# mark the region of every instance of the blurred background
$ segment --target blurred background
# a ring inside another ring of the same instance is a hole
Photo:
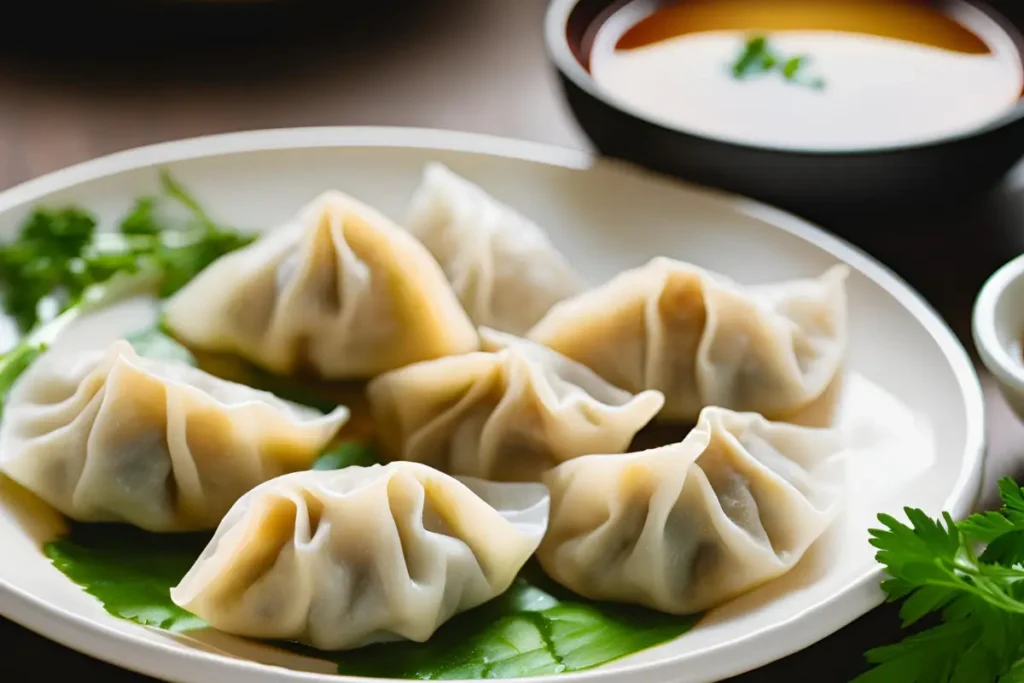
[[[542,28],[546,0],[337,0],[331,3],[229,0],[162,2],[80,2],[70,9],[46,2],[28,3],[24,20],[6,21],[0,48],[0,190],[76,162],[127,148],[186,137],[260,128],[337,125],[416,126],[479,132],[585,149],[592,147],[565,103],[558,77],[545,52]],[[1024,167],[1017,166],[996,189],[940,209],[914,208],[848,222],[837,216],[822,222],[893,267],[939,310],[970,350],[970,306],[984,279],[1008,259],[1024,251]],[[899,625],[894,609],[881,608],[805,652],[738,679],[734,683],[805,679],[812,670],[816,681],[847,681],[863,668],[863,650],[898,639]],[[112,683],[139,683],[148,679],[87,659],[0,619],[0,642],[17,664],[47,662],[61,672]],[[1011,472],[1024,453],[1024,430],[998,396],[991,378],[983,374],[989,412],[991,442],[987,482]],[[1024,1],[996,0],[1001,11],[1024,25]]]
[[[0,186],[5,187],[56,168],[121,149],[182,137],[258,128],[321,125],[403,125],[477,131],[578,147],[587,144],[560,100],[556,77],[545,57],[541,28],[544,0],[385,0],[328,2],[248,0],[148,2],[129,3],[77,3],[76,16],[62,15],[56,29],[45,17],[47,3],[35,3],[41,29],[7,30],[0,46]]]

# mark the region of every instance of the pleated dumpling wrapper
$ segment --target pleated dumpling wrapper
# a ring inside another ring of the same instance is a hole
[[[478,344],[476,332],[436,261],[418,241],[377,211],[339,192],[327,192],[310,203],[292,220],[247,247],[217,260],[170,301],[165,312],[165,322],[183,342],[198,349],[235,354],[280,375],[308,369],[327,379],[364,379],[414,362],[475,350]]]
[[[583,291],[583,282],[540,227],[512,208],[500,202],[479,187],[437,162],[426,167],[421,184],[412,198],[405,225],[430,251],[441,265],[466,310],[475,324],[514,334],[524,334],[557,302]]]
[[[311,471],[284,476],[255,488],[234,506],[192,569],[170,593],[173,601],[223,632],[258,638],[295,640],[323,650],[349,649],[374,642],[401,639],[424,642],[451,616],[484,603],[506,591],[539,543],[547,524],[550,497],[542,484],[504,484],[472,480],[461,481],[418,463],[399,462],[385,466],[351,467],[335,471]]]
[[[668,613],[689,614],[712,608],[789,571],[836,517],[842,502],[845,477],[845,440],[838,431],[769,422],[755,414],[708,408],[701,413],[697,427],[680,443],[638,453],[586,456],[560,465],[544,477],[552,496],[550,527],[537,555],[548,576],[587,598],[638,604]]]
[[[847,345],[847,306],[845,284],[849,269],[836,265],[818,278],[746,287],[691,265],[659,256],[641,267],[620,274],[603,285],[556,305],[527,336],[589,367],[612,383],[633,392],[654,388],[665,394],[666,405],[658,419],[693,421],[706,405],[755,412],[776,420],[787,420],[819,399],[839,395],[827,390],[840,379]]]
[[[387,458],[423,462],[451,474],[503,481],[538,481],[545,471],[566,460],[586,454],[625,451],[636,433],[651,421],[663,404],[663,395],[653,390],[634,395],[611,385],[584,366],[525,339],[481,328],[483,351],[416,364],[380,376],[370,383],[367,392]]]
[[[309,468],[350,416],[348,410],[340,407],[327,415],[280,400],[268,393],[219,379],[196,368],[139,357],[128,342],[121,340],[104,350],[57,354],[56,349],[39,358],[19,380],[9,396],[0,425],[0,470],[74,520],[93,522],[124,522],[155,532],[213,529],[238,498],[257,485],[282,474]]]

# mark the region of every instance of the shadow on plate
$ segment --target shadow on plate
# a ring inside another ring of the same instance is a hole
[[[701,620],[699,626],[704,627],[727,621],[759,610],[774,600],[800,593],[804,589],[823,579],[831,568],[835,567],[842,550],[840,542],[842,535],[837,530],[848,522],[842,514],[824,535],[809,548],[802,559],[790,571],[752,591],[738,597],[706,614]]]
[[[271,645],[263,644],[258,641],[230,635],[211,628],[185,633],[159,632],[164,636],[189,647],[225,657],[285,668],[290,670],[310,673],[331,674],[337,673],[338,667],[337,663],[322,659],[308,657]]]
[[[0,510],[12,515],[20,529],[39,547],[47,542],[63,535],[67,530],[67,525],[62,515],[41,499],[6,476],[0,474]]]

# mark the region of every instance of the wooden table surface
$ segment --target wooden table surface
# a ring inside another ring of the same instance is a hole
[[[378,0],[376,17],[360,22],[328,21],[311,14],[256,27],[244,42],[219,35],[212,46],[145,52],[145,31],[131,53],[117,52],[116,35],[91,44],[76,44],[55,55],[51,43],[6,41],[0,52],[0,189],[88,158],[140,145],[197,135],[258,128],[316,125],[399,125],[467,130],[583,148],[589,147],[562,101],[555,79],[545,60],[541,36],[544,0],[452,0],[412,3]],[[970,349],[969,320],[972,300],[987,274],[1024,249],[1024,171],[991,196],[960,208],[872,220],[857,226],[830,225],[888,264],[922,292]],[[898,620],[892,607],[880,608],[805,651],[731,681],[746,683],[806,679],[810,674],[820,683],[847,681],[863,669],[863,650],[898,639]],[[0,618],[0,633],[5,669],[110,683],[140,683],[150,679],[86,658]],[[988,409],[989,451],[982,505],[990,504],[996,478],[1020,472],[1024,430],[1001,399],[991,378],[982,373]]]

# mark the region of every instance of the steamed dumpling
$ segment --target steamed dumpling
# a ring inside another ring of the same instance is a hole
[[[308,468],[349,417],[347,409],[339,408],[327,415],[282,401],[270,394],[219,379],[194,368],[139,357],[127,341],[118,341],[103,351],[43,356],[21,377],[9,397],[0,426],[0,470],[74,520],[94,522],[125,522],[154,532],[213,529],[236,500],[253,487],[278,475]]]
[[[463,305],[476,325],[516,334],[524,334],[557,302],[583,291],[582,281],[552,244],[542,229],[525,217],[492,197],[479,187],[455,174],[441,164],[433,163],[426,167],[421,185],[413,197],[406,221],[407,227],[429,250],[440,263]]]
[[[371,407],[389,458],[423,462],[453,474],[508,481],[538,481],[542,473],[559,463],[592,452],[625,452],[635,434],[653,419],[663,404],[663,396],[654,390],[635,395],[615,387],[581,365],[529,341],[482,328],[485,351],[425,362],[391,372],[374,379],[367,388]]]
[[[259,638],[296,640],[324,650],[350,649],[368,643],[399,638],[424,642],[449,618],[504,593],[535,550],[546,528],[549,501],[546,489],[541,484],[502,484],[471,480],[464,483],[421,464],[402,462],[383,466],[297,473],[265,483],[242,498],[226,517],[200,558],[171,594],[173,601],[224,632]]]
[[[281,375],[308,368],[328,379],[364,379],[414,362],[475,350],[479,341],[474,329],[438,265],[422,245],[375,210],[339,192],[327,192],[312,202],[291,221],[248,247],[221,258],[168,302],[165,322],[184,343],[203,350],[236,354]]]
[[[844,441],[839,432],[770,422],[754,414],[707,408],[701,413],[697,427],[682,442],[643,452],[620,455],[592,455],[564,463],[544,476],[552,497],[550,527],[537,555],[545,571],[559,583],[587,598],[639,604],[667,613],[688,614],[710,609],[790,570],[828,526],[839,510],[844,474]]]
[[[691,265],[659,256],[638,269],[624,272],[603,285],[555,306],[529,334],[530,338],[590,367],[611,383],[633,392],[655,388],[667,398],[661,419],[694,420],[705,405],[760,413],[772,419],[785,420],[823,396],[840,375],[847,341],[846,266],[836,266],[817,279],[797,280],[773,285],[745,287]]]

